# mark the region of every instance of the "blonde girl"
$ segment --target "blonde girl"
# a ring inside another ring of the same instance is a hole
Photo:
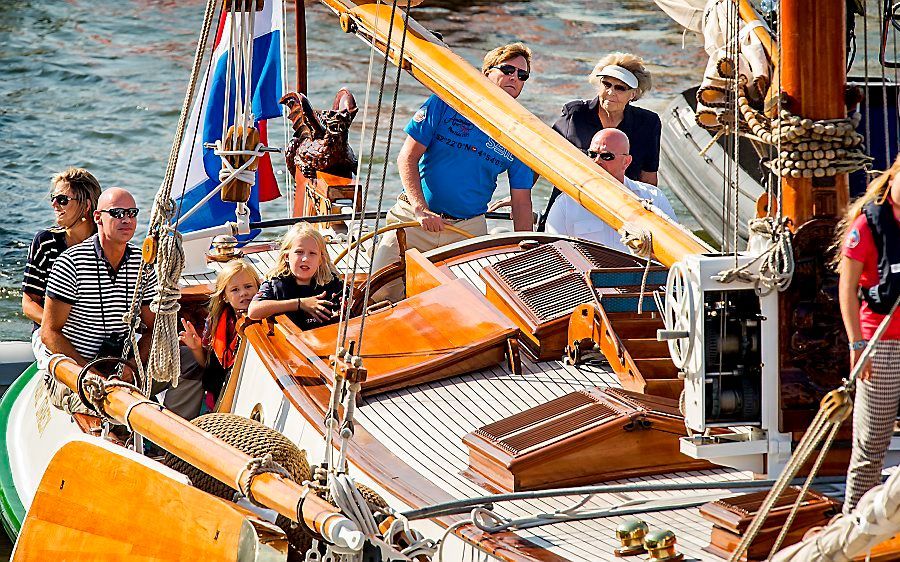
[[[247,315],[252,319],[260,319],[278,314],[286,314],[300,329],[309,329],[329,323],[336,319],[339,310],[343,283],[337,270],[328,255],[325,241],[321,234],[310,224],[301,221],[290,228],[283,238],[276,264],[250,305]]]
[[[190,321],[182,319],[184,330],[180,335],[180,340],[191,352],[202,373],[203,386],[216,400],[224,382],[227,373],[233,365],[239,341],[236,326],[237,321],[247,310],[260,285],[259,276],[249,263],[243,260],[232,260],[223,266],[222,270],[217,274],[215,289],[210,298],[207,322],[201,338]]]
[[[839,260],[839,300],[850,349],[851,366],[855,366],[868,342],[900,294],[900,156],[892,166],[871,183],[866,193],[850,206],[838,230],[838,241],[841,245]],[[900,314],[894,313],[886,330],[875,346],[875,356],[861,371],[856,386],[856,396],[853,414],[853,445],[847,483],[845,514],[853,509],[865,493],[879,482],[886,451],[892,437],[900,396]]]

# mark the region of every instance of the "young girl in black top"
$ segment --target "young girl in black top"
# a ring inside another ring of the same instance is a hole
[[[328,256],[325,240],[319,232],[309,224],[301,222],[294,225],[284,236],[277,262],[250,305],[247,315],[252,319],[260,319],[279,314],[285,314],[300,328],[306,330],[336,321],[340,308],[343,283],[336,268]]]

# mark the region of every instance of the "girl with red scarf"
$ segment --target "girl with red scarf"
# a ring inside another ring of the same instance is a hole
[[[190,349],[199,366],[203,369],[203,388],[213,396],[213,402],[217,399],[228,373],[234,364],[239,340],[236,328],[237,319],[245,314],[249,305],[259,288],[260,282],[259,276],[249,263],[242,260],[232,260],[223,266],[217,276],[215,289],[211,296],[209,304],[209,313],[202,338],[198,334],[193,325],[185,319],[181,319],[185,330],[179,334],[181,343]]]

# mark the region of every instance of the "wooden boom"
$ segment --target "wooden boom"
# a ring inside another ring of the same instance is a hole
[[[161,411],[138,394],[122,388],[115,388],[105,397],[104,408],[106,413],[121,423],[130,423],[134,430],[199,469],[233,487],[236,479],[242,474],[249,460],[249,456],[168,411]],[[360,542],[362,537],[354,523],[342,515],[337,508],[310,492],[308,488],[270,473],[261,473],[251,481],[251,489],[255,499],[284,516],[298,522],[298,503],[302,501],[301,508],[303,523],[330,542]],[[49,371],[70,388],[75,390],[81,369],[72,359],[60,356],[51,360]]]
[[[712,251],[709,247],[687,230],[645,208],[636,196],[510,96],[495,85],[418,23],[410,17],[408,33],[404,47],[402,65],[412,76],[531,168],[614,228],[618,229],[627,223],[637,230],[652,233],[653,254],[664,264],[671,265],[686,255]],[[393,64],[401,64],[399,57],[404,24],[400,8],[395,12],[389,49],[386,45],[390,25],[391,6],[345,0],[320,0],[339,16],[342,30],[355,33],[384,53],[387,48]]]

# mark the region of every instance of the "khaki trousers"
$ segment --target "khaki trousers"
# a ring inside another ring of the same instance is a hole
[[[414,248],[423,252],[466,239],[462,235],[445,229],[439,232],[431,232],[418,228],[405,228],[407,248]],[[390,231],[382,236],[373,255],[373,272],[400,261],[400,247],[396,231]],[[388,212],[386,221],[388,225],[417,220],[412,206],[404,193],[399,196],[397,202]],[[475,236],[487,235],[487,227],[485,215],[480,215],[469,219],[452,220],[445,218],[446,222]],[[405,290],[402,280],[398,280],[384,286],[372,296],[374,301],[389,300],[395,303],[403,298]]]

